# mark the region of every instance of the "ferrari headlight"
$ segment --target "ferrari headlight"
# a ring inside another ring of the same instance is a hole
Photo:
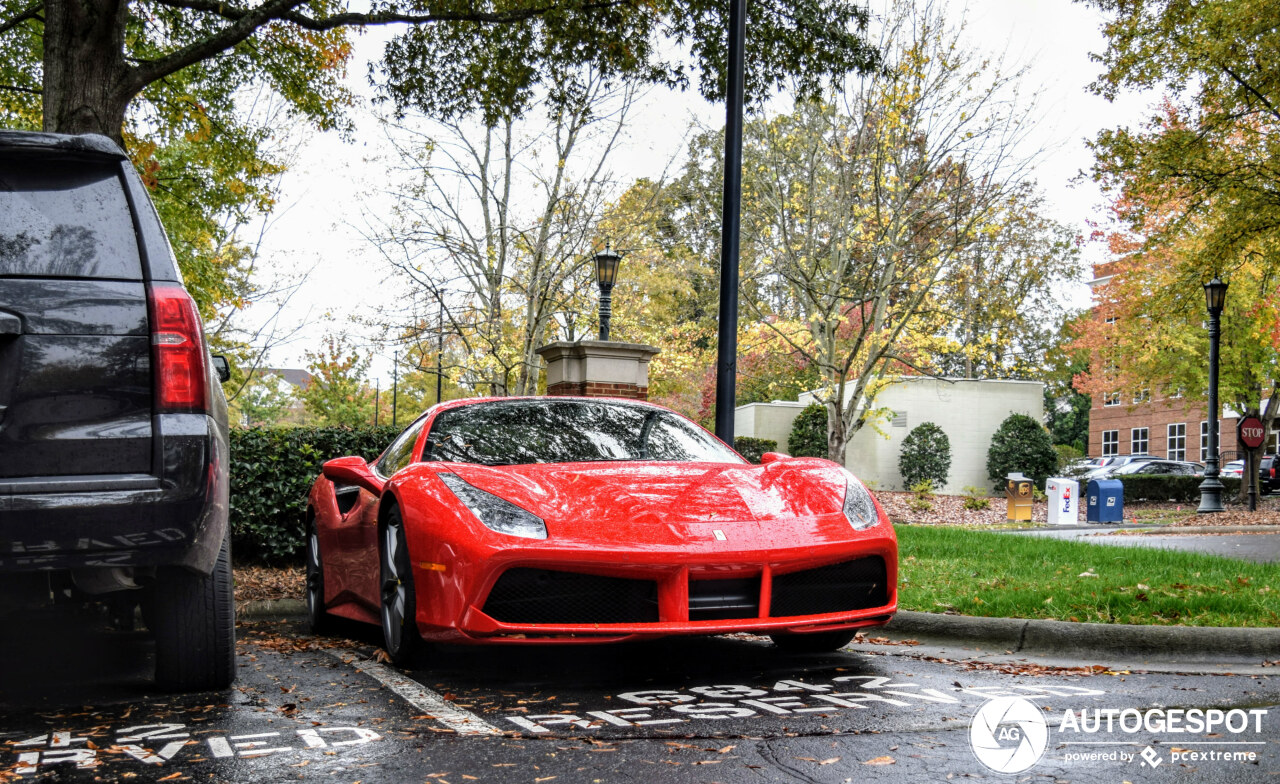
[[[510,502],[473,486],[456,474],[440,472],[439,477],[460,501],[487,527],[499,533],[531,539],[545,539],[547,535],[545,523],[541,518]]]
[[[852,527],[856,530],[864,530],[875,526],[879,521],[878,515],[875,504],[869,492],[858,479],[850,475],[847,480],[845,496],[842,510]]]

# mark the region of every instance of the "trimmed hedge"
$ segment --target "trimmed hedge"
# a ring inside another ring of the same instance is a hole
[[[988,476],[994,483],[994,490],[1001,491],[1005,488],[1007,474],[1019,471],[1033,479],[1036,488],[1043,489],[1047,478],[1057,470],[1059,459],[1046,429],[1035,419],[1024,414],[1011,414],[993,434],[988,452],[987,463]]]
[[[354,429],[337,427],[300,427],[232,429],[230,433],[230,518],[234,552],[238,562],[279,563],[300,563],[303,555],[306,497],[325,460],[355,454],[370,460],[378,456],[400,431],[399,427],[381,426]]]
[[[924,422],[911,430],[902,443],[898,464],[905,488],[914,488],[924,482],[929,482],[935,490],[943,488],[947,483],[951,461],[951,454],[949,438],[939,426],[931,422]]]
[[[1121,481],[1123,488],[1123,502],[1150,501],[1166,501],[1188,503],[1198,503],[1201,498],[1199,488],[1203,477],[1178,475],[1174,476],[1160,475],[1124,475],[1111,478]],[[1224,503],[1238,494],[1241,480],[1237,478],[1220,478],[1224,486],[1223,495]],[[1080,483],[1080,499],[1087,499],[1087,481]]]
[[[743,436],[734,438],[734,447],[736,451],[753,464],[759,464],[764,453],[777,451],[777,440],[748,437]]]

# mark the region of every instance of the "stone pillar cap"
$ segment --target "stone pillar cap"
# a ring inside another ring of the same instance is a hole
[[[567,354],[580,356],[591,355],[646,355],[650,357],[661,352],[658,347],[645,344],[592,340],[581,340],[577,341],[556,341],[534,349],[535,353],[550,361]]]

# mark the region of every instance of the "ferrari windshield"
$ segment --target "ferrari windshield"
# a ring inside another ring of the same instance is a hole
[[[424,446],[423,459],[496,465],[617,461],[742,462],[739,456],[694,424],[670,412],[652,407],[605,401],[532,399],[528,400],[481,402],[443,411],[436,416]]]

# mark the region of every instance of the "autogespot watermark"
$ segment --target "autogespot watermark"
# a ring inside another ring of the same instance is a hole
[[[1016,774],[1032,768],[1044,757],[1052,730],[1055,742],[1066,748],[1065,762],[1137,763],[1143,767],[1156,768],[1164,762],[1257,762],[1267,741],[1260,739],[1268,709],[1132,708],[1066,709],[1055,723],[1045,718],[1044,711],[1026,699],[1007,697],[988,700],[976,712],[970,724],[970,741],[976,758],[987,768],[997,773]]]

